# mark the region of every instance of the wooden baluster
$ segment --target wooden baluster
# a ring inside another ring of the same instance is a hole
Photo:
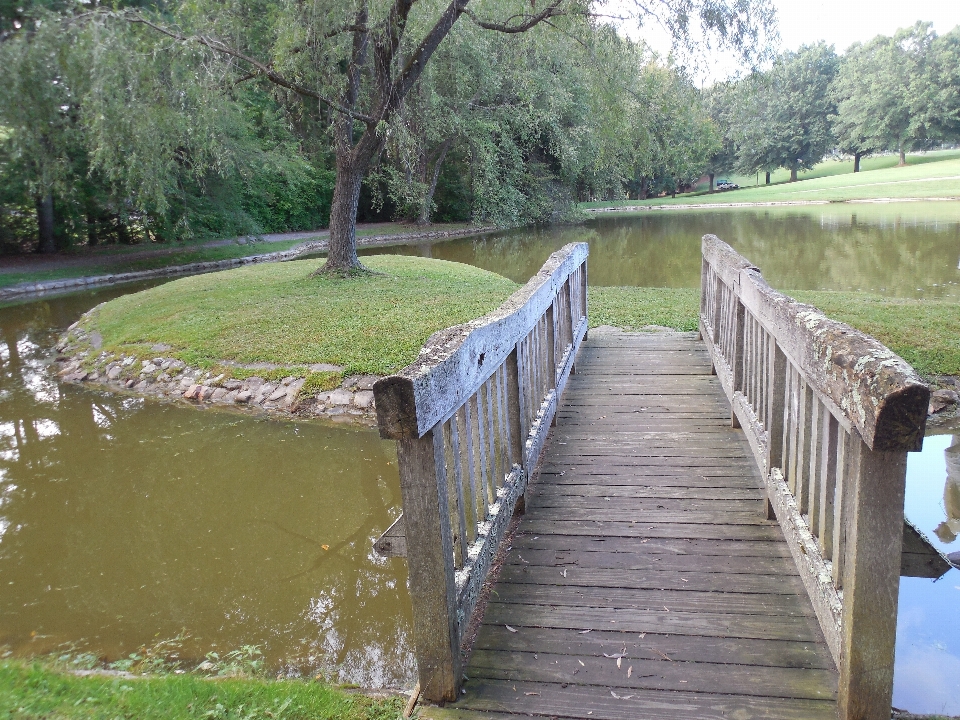
[[[783,467],[784,474],[789,490],[794,491],[795,482],[797,433],[798,417],[798,374],[792,363],[788,363],[786,370],[786,405],[785,409],[786,415],[783,431],[784,435],[783,446],[785,453]]]
[[[819,541],[824,521],[824,517],[828,512],[832,514],[833,498],[836,485],[837,455],[837,448],[839,424],[836,418],[831,414],[828,421],[823,428],[821,468],[816,497],[811,497],[810,521],[809,525],[811,532]],[[829,508],[824,507],[828,499],[830,504]],[[821,543],[821,553],[823,548]]]
[[[891,709],[902,540],[906,453],[901,451],[870,451],[855,433],[851,433],[851,473],[845,482],[846,544],[843,579],[843,600],[840,674],[838,692],[838,715],[843,720],[877,720],[889,718]]]
[[[451,495],[456,504],[456,517],[458,521],[457,536],[459,540],[459,550],[456,567],[461,569],[466,561],[468,548],[466,512],[464,504],[463,479],[460,442],[458,424],[459,410],[449,422],[451,447],[452,452],[450,462],[454,470],[452,474],[448,473],[448,479],[453,485]]]
[[[507,465],[508,474],[512,465],[517,464],[523,466],[525,462],[524,443],[526,435],[523,425],[524,409],[524,400],[521,390],[523,383],[520,373],[522,365],[519,357],[521,344],[518,344],[505,363],[505,392],[504,397],[506,412],[506,425],[509,453]]]
[[[490,393],[490,381],[486,380],[477,392],[476,402],[477,412],[477,442],[480,452],[480,483],[482,487],[484,500],[483,517],[486,518],[495,497],[491,485],[493,478],[493,469],[490,465],[493,461],[493,448],[490,442],[491,435],[489,426],[491,413],[489,409]]]
[[[846,522],[846,494],[849,483],[849,477],[852,470],[850,463],[851,449],[851,437],[843,428],[838,431],[836,486],[834,493],[834,506],[832,514],[832,521],[829,558],[832,562],[832,580],[836,589],[842,589],[843,572],[845,562]]]
[[[809,498],[811,490],[815,485],[820,459],[820,440],[821,436],[820,427],[826,411],[819,399],[811,393],[809,423],[806,435],[808,442],[806,453],[806,469],[801,480],[798,484],[795,496],[799,512],[804,516],[808,513]]]
[[[715,347],[718,344],[720,335],[720,325],[722,306],[722,293],[723,283],[719,275],[716,274],[714,284],[714,302],[713,313],[711,321],[712,325],[712,341]]]
[[[477,522],[483,519],[485,512],[481,509],[482,505],[478,503],[478,485],[476,477],[475,458],[475,437],[471,415],[471,406],[474,400],[470,397],[458,413],[458,417],[462,417],[463,427],[462,441],[463,459],[468,469],[467,478],[469,485],[470,521],[467,528],[469,541],[473,542],[477,536]]]
[[[756,355],[754,346],[755,326],[755,322],[752,314],[746,314],[746,320],[745,361],[746,374],[744,383],[745,387],[744,393],[749,406],[756,412],[755,398],[753,389],[756,375]]]
[[[514,455],[513,444],[513,435],[510,425],[510,419],[507,400],[508,391],[507,387],[508,383],[507,376],[511,364],[509,360],[497,370],[498,380],[497,384],[498,394],[498,404],[499,436],[501,443],[501,472],[496,479],[498,488],[503,485],[504,477],[509,474]],[[515,350],[513,355],[513,371],[516,371]]]
[[[844,456],[846,445],[844,441],[846,433],[841,429],[838,422],[836,427],[832,429],[831,448],[832,461],[829,465],[820,486],[820,500],[818,504],[819,519],[818,524],[818,540],[821,552],[825,560],[831,560],[833,552],[836,490],[843,470]]]
[[[786,372],[787,362],[786,357],[774,339],[767,346],[768,350],[766,359],[769,370],[770,386],[765,398],[768,443],[767,465],[763,472],[769,473],[772,468],[783,468],[783,435],[784,409],[786,386]]]
[[[448,511],[447,481],[444,462],[445,450],[441,428],[437,427],[418,439],[398,441],[398,460],[407,547],[408,582],[413,614],[412,628],[421,692],[424,697],[435,703],[456,700],[462,669],[457,610],[453,539]]]
[[[484,475],[486,482],[487,505],[491,505],[496,501],[497,463],[493,394],[494,375],[483,384],[483,418],[480,423],[482,435],[486,442],[485,452],[482,457],[485,458],[484,469]]]
[[[807,485],[809,472],[811,452],[813,425],[813,413],[818,402],[813,392],[811,385],[801,378],[803,394],[801,398],[801,403],[799,437],[796,484],[793,491],[796,499]]]

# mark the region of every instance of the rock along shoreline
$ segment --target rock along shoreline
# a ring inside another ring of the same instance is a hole
[[[125,392],[195,405],[237,409],[284,419],[322,419],[365,426],[376,426],[376,410],[372,388],[379,376],[371,375],[342,376],[344,368],[334,365],[287,366],[264,363],[249,365],[226,362],[217,364],[225,373],[191,366],[170,354],[172,347],[157,343],[150,348],[150,357],[144,358],[141,353],[102,351],[99,333],[81,328],[81,321],[97,310],[98,305],[72,325],[60,339],[53,367],[62,382],[79,385],[96,385],[115,392]],[[235,371],[243,377],[231,377]]]

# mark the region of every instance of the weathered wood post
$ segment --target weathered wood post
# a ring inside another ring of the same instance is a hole
[[[408,553],[408,580],[413,612],[413,630],[420,678],[421,692],[425,697],[438,702],[455,700],[462,672],[457,623],[456,587],[453,563],[447,560],[453,557],[453,536],[447,518],[449,503],[445,470],[443,440],[441,434],[428,431],[422,438],[398,441],[398,462],[407,546],[417,547],[417,552]]]
[[[860,440],[854,449],[846,498],[848,515],[844,564],[842,638],[838,700],[839,717],[845,720],[888,720],[891,712],[903,522],[906,452],[872,451]]]

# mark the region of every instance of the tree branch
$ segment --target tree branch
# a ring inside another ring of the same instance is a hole
[[[565,10],[561,9],[564,0],[554,0],[540,12],[535,15],[520,14],[512,16],[502,23],[481,20],[471,10],[464,8],[464,12],[475,24],[484,29],[510,34],[523,33],[529,30],[541,22],[553,17],[566,14]],[[515,23],[520,18],[523,22]]]
[[[262,77],[277,85],[288,89],[298,94],[315,99],[333,109],[351,118],[360,120],[369,125],[373,125],[377,122],[373,117],[352,110],[328,99],[316,91],[288,79],[268,66],[212,37],[201,35],[185,35],[157,24],[136,13],[122,13],[119,17],[133,24],[142,24],[161,34],[181,42],[195,42],[214,51],[234,58],[252,66],[252,76]]]

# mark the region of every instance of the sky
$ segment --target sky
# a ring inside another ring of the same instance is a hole
[[[824,40],[842,54],[853,42],[865,42],[880,34],[891,35],[899,28],[912,26],[916,21],[930,21],[938,34],[944,34],[960,24],[960,0],[770,0],[777,8],[781,41],[780,50],[796,50],[802,45]],[[701,69],[698,74],[701,82],[707,84],[735,73],[741,68],[728,54],[721,51],[710,56],[699,58]],[[655,27],[646,27],[638,34],[661,54],[669,50],[669,39]],[[636,33],[628,30],[627,34],[636,37]],[[626,4],[630,0],[618,0]]]

